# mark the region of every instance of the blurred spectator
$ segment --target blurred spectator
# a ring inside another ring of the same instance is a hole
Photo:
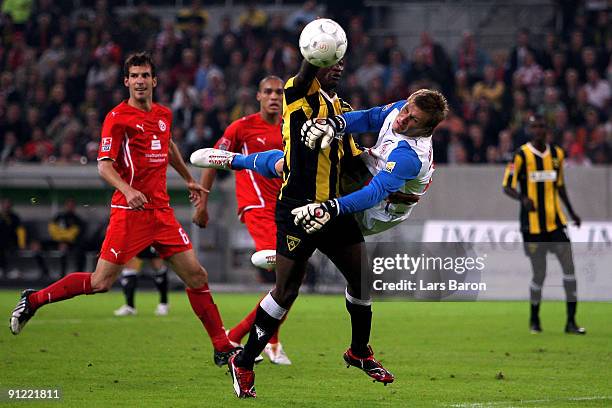
[[[61,251],[60,263],[61,267],[60,273],[62,277],[66,274],[67,266],[68,256],[73,255],[76,260],[75,270],[80,271],[85,270],[85,253],[81,247],[82,239],[85,235],[86,223],[80,216],[76,214],[76,201],[72,198],[68,198],[64,204],[64,210],[57,214],[48,225],[48,231],[53,244],[57,250]]]
[[[25,26],[26,22],[29,20],[32,10],[34,0],[4,0],[0,8],[0,12],[4,13],[10,16],[16,29],[21,31]]]
[[[587,83],[583,86],[587,94],[587,101],[591,104],[603,112],[608,107],[611,96],[611,90],[610,85],[607,80],[601,79],[597,70],[593,68],[587,70]]]
[[[486,65],[483,70],[484,74],[483,79],[475,84],[473,90],[473,95],[474,99],[486,98],[497,112],[501,111],[502,105],[502,100],[505,90],[505,86],[502,80],[497,79],[495,76],[495,68],[491,65]]]
[[[300,32],[303,27],[304,26],[317,18],[317,13],[316,9],[317,5],[315,0],[308,0],[303,3],[301,8],[290,14],[286,20],[286,27],[289,31],[294,32]]]
[[[205,29],[209,18],[208,13],[203,9],[201,0],[192,0],[190,6],[191,7],[180,9],[177,13],[177,28],[182,31],[186,31],[190,25],[194,25],[197,30],[201,32]]]
[[[468,77],[469,82],[472,83],[482,78],[485,65],[489,62],[487,56],[477,45],[473,33],[469,31],[465,31],[456,56],[456,69],[465,71]]]
[[[364,63],[360,67],[355,73],[358,85],[366,89],[370,86],[370,82],[376,78],[382,78],[385,70],[382,64],[377,61],[377,54],[373,51],[366,54]]]
[[[11,162],[20,160],[23,156],[22,151],[17,138],[14,131],[5,131],[3,141],[0,151],[0,164],[6,164]]]
[[[246,9],[239,15],[238,19],[239,27],[244,30],[253,30],[263,32],[268,21],[268,16],[266,12],[261,9],[257,8],[257,4],[254,0],[250,0],[247,4]]]
[[[187,152],[192,152],[198,149],[209,147],[213,147],[216,139],[211,128],[206,124],[206,115],[202,112],[197,112],[194,118],[194,125],[187,131],[184,145]]]
[[[516,71],[525,65],[525,60],[528,54],[535,55],[536,51],[530,43],[530,32],[527,28],[523,28],[518,31],[516,40],[516,44],[513,48],[510,53],[509,68],[509,72],[512,73]]]
[[[539,85],[543,77],[543,72],[541,67],[537,63],[533,52],[526,52],[523,59],[523,63],[518,69],[515,74],[518,80],[520,85],[528,89]]]
[[[45,135],[42,129],[38,127],[35,127],[32,132],[31,140],[26,143],[23,154],[26,160],[34,162],[46,162],[50,156],[54,153],[54,146],[51,140],[45,137]]]

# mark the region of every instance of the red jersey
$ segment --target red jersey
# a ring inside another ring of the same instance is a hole
[[[267,122],[261,117],[260,113],[256,113],[237,120],[227,127],[222,137],[217,142],[214,148],[240,153],[245,155],[275,149],[283,150],[280,123],[275,125]],[[281,186],[281,178],[270,179],[248,170],[242,170],[235,173],[236,181],[236,193],[238,205],[238,213],[241,217],[243,212],[253,208],[270,208],[274,212],[276,200]]]
[[[125,182],[145,195],[148,201],[145,205],[146,209],[169,207],[169,197],[167,192],[166,175],[169,159],[168,155],[171,136],[172,113],[169,109],[153,102],[151,111],[147,112],[131,106],[125,100],[108,113],[103,124],[98,156],[98,161],[107,158],[112,159],[114,168]],[[124,195],[120,191],[116,190],[112,198],[111,207],[118,208],[129,208]]]

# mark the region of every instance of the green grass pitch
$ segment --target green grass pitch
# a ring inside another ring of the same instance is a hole
[[[157,294],[143,291],[137,295],[138,316],[117,319],[111,312],[122,303],[121,293],[116,292],[78,298],[42,308],[19,336],[11,336],[7,326],[0,331],[0,388],[38,388],[61,387],[64,399],[54,403],[34,402],[8,403],[5,396],[0,397],[0,406],[103,407],[322,407],[519,407],[612,406],[612,308],[610,303],[581,303],[578,310],[578,321],[589,330],[585,337],[565,335],[563,331],[565,310],[563,302],[545,302],[542,307],[543,335],[530,335],[527,329],[527,302],[424,303],[390,302],[375,304],[372,343],[377,356],[396,376],[396,382],[386,387],[374,383],[357,369],[344,367],[342,355],[349,342],[350,327],[342,296],[300,295],[281,333],[281,340],[294,364],[288,367],[273,366],[267,360],[256,368],[257,400],[242,401],[235,398],[226,370],[213,365],[211,344],[182,292],[171,292],[171,314],[166,317],[153,316]],[[217,294],[215,298],[228,327],[234,324],[253,307],[258,298],[255,294]],[[0,296],[1,309],[7,319],[18,298],[17,291],[1,291]]]

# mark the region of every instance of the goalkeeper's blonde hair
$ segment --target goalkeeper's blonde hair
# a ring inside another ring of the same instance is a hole
[[[413,103],[421,110],[429,115],[430,119],[428,125],[433,129],[442,121],[446,118],[449,109],[447,100],[442,93],[436,90],[428,89],[420,89],[412,93],[408,98],[408,102]]]

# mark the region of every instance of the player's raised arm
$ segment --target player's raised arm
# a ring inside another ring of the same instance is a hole
[[[207,192],[193,177],[189,171],[182,157],[179,149],[174,142],[170,139],[169,154],[169,163],[185,181],[190,194],[189,196],[190,200],[195,206],[199,206],[203,194]]]
[[[304,94],[307,92],[316,76],[316,75],[320,67],[313,65],[304,59],[297,74],[293,79],[293,85],[296,90]]]

